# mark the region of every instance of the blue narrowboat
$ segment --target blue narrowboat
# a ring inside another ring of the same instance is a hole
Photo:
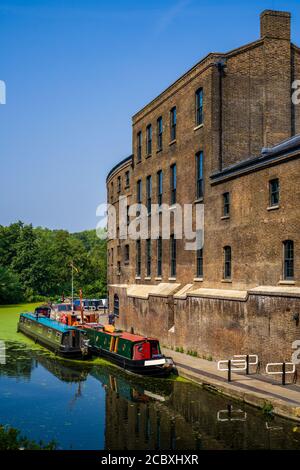
[[[88,355],[88,346],[85,337],[85,333],[78,328],[72,327],[38,314],[26,313],[22,313],[19,318],[18,327],[18,331],[24,334],[59,355],[64,357],[73,358],[82,358]]]

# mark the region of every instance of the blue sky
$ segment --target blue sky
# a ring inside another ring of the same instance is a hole
[[[13,1],[0,0],[0,79],[7,83],[7,104],[0,106],[0,158],[1,166],[0,205],[0,224],[5,225],[17,220],[53,228],[63,228],[73,231],[94,228],[97,222],[95,211],[98,204],[105,201],[105,178],[108,171],[118,161],[131,153],[131,116],[210,51],[223,52],[255,40],[259,37],[259,13],[265,9],[288,10],[293,14],[292,27],[292,40],[300,46],[300,21],[299,1],[253,0],[247,2],[210,0],[110,1],[106,0],[25,0]]]

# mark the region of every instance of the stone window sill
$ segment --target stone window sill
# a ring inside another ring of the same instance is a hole
[[[225,220],[230,219],[230,215],[224,215],[226,216],[222,216],[221,219],[221,220]]]
[[[157,149],[156,152],[157,154],[161,152],[162,152],[163,149],[161,148],[159,149]]]
[[[232,280],[230,279],[222,279],[221,282],[224,283],[232,283]]]
[[[136,164],[141,164],[142,163],[142,159],[138,160],[137,159]]]
[[[176,281],[176,277],[169,277],[168,280],[171,281]]]
[[[173,139],[170,143],[169,141],[169,146],[171,146],[175,144],[177,144],[175,143],[177,142],[175,138],[174,141]]]
[[[275,206],[271,206],[267,207],[267,210],[269,211],[276,210],[277,210],[281,207],[278,205],[273,205]]]
[[[204,202],[202,201],[204,200],[202,196],[201,198],[199,198],[195,200],[194,199],[194,204],[198,204]]]
[[[195,127],[194,126],[194,131],[195,131],[204,127],[204,124],[202,123],[200,124]]]
[[[156,281],[161,281],[162,279],[162,277],[158,277],[160,276],[156,277],[155,278]]]
[[[203,278],[201,277],[202,278],[198,277],[195,277],[193,280],[193,281],[198,282],[203,282]]]
[[[285,285],[290,286],[295,285],[295,281],[291,280],[282,280],[277,283],[280,285]]]
[[[153,154],[148,154],[148,156],[147,154],[145,158],[147,159],[153,156],[151,155]]]
[[[135,280],[141,280],[141,277],[139,276],[135,276]]]
[[[151,280],[151,276],[147,276],[143,279],[148,281]]]

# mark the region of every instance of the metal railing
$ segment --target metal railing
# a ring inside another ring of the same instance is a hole
[[[291,374],[295,375],[296,371],[296,367],[294,363],[290,362],[283,362],[279,363],[268,363],[266,366],[266,374],[271,375],[281,375],[282,377],[282,385],[286,385],[286,375]],[[276,366],[281,366],[281,370],[270,371],[270,368],[274,367],[278,367]],[[287,366],[291,366],[291,370],[287,370]]]
[[[256,365],[258,368],[259,364],[258,355],[251,354],[249,355],[234,355],[232,359],[226,360],[222,360],[218,361],[217,366],[219,371],[227,371],[228,375],[227,374],[228,382],[232,381],[231,373],[236,372],[245,371],[246,375],[250,375],[250,367]],[[227,367],[223,367],[224,363]]]

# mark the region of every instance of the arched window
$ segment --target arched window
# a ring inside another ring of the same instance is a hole
[[[232,263],[232,258],[231,247],[229,246],[225,246],[224,249],[224,279],[231,279]]]
[[[284,261],[283,270],[284,280],[293,280],[294,278],[294,242],[291,240],[287,240],[283,242],[284,252]]]
[[[119,316],[119,297],[116,293],[114,296],[114,314],[117,316]]]

